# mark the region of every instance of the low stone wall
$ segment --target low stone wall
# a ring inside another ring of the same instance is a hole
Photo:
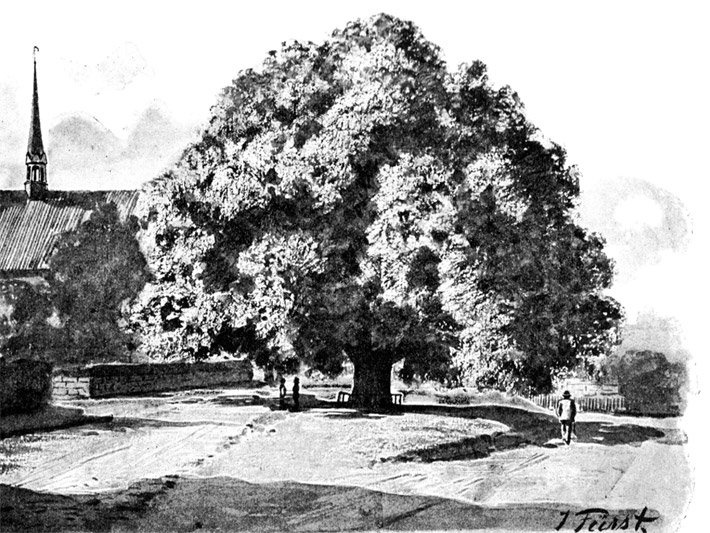
[[[211,363],[122,364],[118,365],[96,365],[72,371],[62,370],[56,371],[53,380],[53,399],[97,398],[126,395],[136,395],[149,393],[221,386],[233,386],[251,382],[253,375],[251,363],[246,360]]]
[[[63,374],[58,374],[53,377],[52,384],[52,393],[53,399],[62,400],[60,399],[86,398],[90,397],[90,377],[80,377]]]

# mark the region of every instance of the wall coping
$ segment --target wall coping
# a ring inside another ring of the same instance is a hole
[[[149,375],[178,375],[199,372],[214,373],[238,371],[247,366],[251,367],[250,361],[246,359],[237,359],[228,361],[200,362],[189,363],[185,362],[163,363],[132,363],[110,364],[100,364],[77,368],[56,368],[52,374],[76,377],[103,377]]]

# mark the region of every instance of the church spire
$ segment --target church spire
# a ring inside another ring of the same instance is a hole
[[[41,199],[44,195],[47,189],[47,176],[46,172],[47,158],[43,146],[39,110],[37,76],[36,53],[39,49],[35,46],[33,50],[34,70],[32,105],[32,112],[26,157],[27,173],[25,184],[25,189],[30,199]]]

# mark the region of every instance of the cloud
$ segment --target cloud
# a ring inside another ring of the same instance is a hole
[[[584,187],[580,199],[580,222],[607,238],[607,254],[615,260],[616,274],[609,294],[614,297],[625,307],[629,321],[624,329],[622,343],[618,350],[651,350],[665,353],[671,360],[686,361],[689,354],[682,345],[680,325],[670,316],[685,317],[688,313],[688,296],[697,292],[697,265],[690,260],[691,221],[686,207],[675,195],[644,180],[624,178],[615,180],[609,180]]]
[[[132,129],[126,141],[122,141],[94,117],[81,114],[67,115],[47,131],[45,146],[48,157],[48,179],[50,189],[69,190],[133,189],[139,187],[175,162],[191,138],[192,131],[178,126],[155,104],[144,111]],[[24,180],[24,160],[21,156],[12,161],[8,160],[0,162],[0,188],[22,188]]]
[[[618,281],[626,281],[635,277],[642,268],[659,263],[669,253],[682,253],[687,247],[690,236],[690,222],[688,212],[682,202],[671,193],[644,180],[624,178],[615,180],[608,180],[583,188],[580,200],[579,212],[582,224],[603,235],[607,239],[608,253],[616,260]]]
[[[4,162],[0,163],[0,189],[14,189],[23,188],[24,184],[26,168],[23,160],[22,164],[16,163],[8,163]]]
[[[26,149],[27,137],[21,135],[16,129],[20,119],[19,109],[15,97],[15,90],[6,85],[0,85],[0,132],[0,188],[12,188],[19,183],[22,187],[25,172],[24,163],[24,156]],[[27,121],[27,131],[29,131],[29,121]]]
[[[2,111],[0,114],[0,146],[2,146],[2,152],[6,152],[17,147],[21,144],[21,140],[16,131],[16,125],[20,118],[19,110],[15,95],[15,90],[9,86],[5,85],[0,85],[0,108]]]
[[[47,151],[48,158],[56,168],[68,171],[83,172],[88,165],[93,166],[115,159],[120,151],[121,143],[117,137],[94,117],[79,115],[70,115],[65,117],[49,130],[48,134]]]
[[[647,311],[639,314],[634,322],[626,325],[624,329],[623,341],[617,350],[621,353],[631,350],[649,350],[664,353],[670,361],[688,361],[690,353],[682,346],[681,330],[677,320],[659,315],[652,311]]]
[[[135,44],[129,42],[125,42],[117,48],[107,57],[96,65],[96,70],[110,86],[116,89],[122,89],[134,81],[141,75],[148,71],[148,66],[146,61]]]
[[[152,74],[147,62],[136,45],[130,42],[124,42],[96,64],[81,64],[71,60],[67,60],[67,69],[76,82],[96,93],[100,93],[106,90],[123,90],[143,75]]]
[[[127,156],[133,158],[152,157],[168,149],[173,150],[175,145],[183,142],[185,134],[156,106],[151,106],[144,111],[139,118],[128,138],[125,151]]]
[[[125,142],[120,141],[97,121],[89,124],[81,120],[64,121],[50,130],[50,143],[53,155],[62,152],[61,156],[56,157],[54,174],[50,176],[50,186],[55,188],[74,189],[93,189],[138,188],[145,182],[155,177],[164,169],[176,161],[190,138],[190,132],[180,128],[171,121],[165,113],[155,106],[151,106],[142,113]]]
[[[633,232],[640,227],[659,228],[663,220],[663,209],[659,202],[647,196],[641,195],[637,195],[632,197],[624,199],[618,203],[614,211],[614,218],[620,224],[622,229]]]

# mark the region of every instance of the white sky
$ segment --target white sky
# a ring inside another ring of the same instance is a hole
[[[710,19],[706,2],[597,1],[593,2],[485,1],[385,1],[333,2],[299,1],[213,2],[141,2],[17,2],[3,6],[0,24],[0,82],[14,91],[18,108],[28,110],[16,127],[24,137],[28,128],[32,45],[39,45],[40,99],[44,131],[66,114],[78,113],[93,115],[120,137],[125,136],[146,105],[157,102],[176,120],[187,126],[204,121],[218,92],[240,69],[259,65],[267,52],[289,39],[321,41],[349,20],[384,11],[416,22],[427,38],[440,46],[451,67],[476,58],[485,61],[494,84],[510,84],[520,95],[530,118],[546,136],[567,148],[570,162],[579,165],[584,188],[606,179],[633,178],[647,181],[676,195],[689,210],[694,235],[686,252],[668,254],[658,263],[646,265],[632,281],[614,289],[631,317],[647,307],[680,320],[690,352],[704,365],[708,324],[707,244],[710,240],[708,208],[710,100],[709,59]],[[626,200],[615,221],[628,227],[660,224],[659,209],[643,197]]]
[[[443,0],[435,2],[209,2],[117,2],[108,8],[104,2],[29,2],[5,12],[0,27],[0,72],[20,87],[28,88],[32,43],[40,47],[41,102],[45,128],[65,112],[83,111],[93,114],[119,136],[148,102],[161,100],[176,118],[188,123],[203,121],[217,93],[241,68],[258,65],[268,51],[289,38],[319,41],[350,19],[383,11],[416,21],[428,38],[441,46],[450,65],[477,58],[485,61],[495,82],[509,84],[520,94],[531,118],[547,136],[566,146],[587,179],[612,175],[641,176],[678,194],[693,195],[707,136],[697,135],[708,120],[707,20],[701,3],[605,2],[448,2]],[[134,82],[121,91],[91,76],[92,68],[120,48],[134,50],[147,66]],[[30,97],[27,89],[17,98],[20,104]]]
[[[637,177],[678,195],[691,214],[695,239],[686,255],[648,267],[642,285],[615,288],[632,318],[644,308],[655,308],[704,333],[704,321],[687,304],[705,283],[704,248],[708,218],[706,209],[709,106],[708,52],[710,45],[707,11],[702,2],[535,2],[529,1],[439,2],[214,2],[85,2],[33,2],[6,8],[0,26],[0,85],[10,86],[19,109],[29,109],[32,45],[39,45],[40,100],[45,131],[66,114],[91,114],[120,137],[127,135],[140,113],[151,103],[157,103],[174,119],[186,126],[204,122],[217,94],[241,68],[259,65],[266,52],[288,39],[320,41],[349,20],[383,11],[415,21],[429,39],[439,45],[451,67],[475,58],[485,61],[494,84],[509,84],[520,94],[531,120],[549,137],[567,148],[570,162],[580,166],[583,188],[602,180]],[[647,198],[632,198],[619,215],[618,224],[655,224],[658,216]],[[15,124],[23,138],[28,126],[23,118]]]
[[[219,90],[242,68],[259,65],[266,52],[288,39],[320,41],[349,20],[383,11],[415,21],[429,39],[439,45],[451,67],[475,58],[485,61],[494,84],[509,84],[520,94],[530,118],[544,134],[567,148],[570,162],[580,166],[583,188],[603,179],[640,178],[677,195],[691,212],[695,240],[686,256],[657,264],[642,273],[647,282],[615,289],[632,317],[647,307],[679,318],[690,329],[704,326],[687,304],[704,280],[704,250],[706,221],[707,164],[710,84],[708,78],[708,16],[703,4],[686,2],[454,2],[442,0],[435,2],[212,2],[84,2],[33,2],[6,8],[0,26],[0,84],[10,86],[20,109],[29,109],[32,45],[39,45],[40,97],[44,131],[69,113],[91,114],[120,137],[127,135],[141,111],[157,102],[171,117],[186,126],[204,122]],[[626,202],[618,224],[653,224],[657,213],[644,197]],[[21,119],[16,125],[22,136],[26,135],[27,121]]]

